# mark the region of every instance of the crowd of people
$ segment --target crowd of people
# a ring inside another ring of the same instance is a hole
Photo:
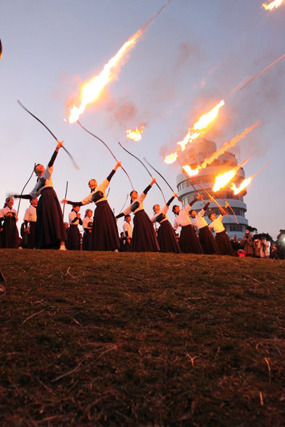
[[[268,241],[264,236],[252,235],[250,228],[246,231],[243,240],[229,239],[222,221],[224,215],[228,215],[227,208],[228,204],[220,208],[220,216],[210,211],[206,218],[211,198],[198,213],[192,207],[195,202],[201,198],[199,194],[186,206],[173,205],[172,211],[176,217],[173,226],[169,221],[167,215],[169,209],[177,194],[173,194],[163,208],[156,203],[153,207],[153,215],[150,219],[144,209],[144,200],[156,181],[154,177],[150,183],[140,194],[134,190],[130,193],[130,205],[122,212],[115,217],[107,199],[106,191],[112,178],[122,163],[118,162],[106,178],[99,185],[95,179],[91,179],[88,184],[90,191],[87,196],[80,201],[62,200],[62,204],[68,204],[72,206],[68,223],[64,223],[61,206],[53,187],[52,176],[54,164],[63,142],[59,142],[46,168],[42,164],[37,164],[34,169],[37,179],[34,189],[28,194],[17,194],[7,197],[4,207],[0,212],[0,247],[8,248],[47,249],[97,251],[152,252],[210,254],[237,256],[251,256],[263,258],[279,258],[284,259],[285,233],[280,233],[277,243]],[[13,207],[15,198],[28,199],[30,204],[25,213],[19,236],[17,224],[18,219],[17,212]],[[81,207],[93,203],[95,204],[94,215],[92,209],[87,209],[82,220],[80,211]],[[123,230],[119,237],[117,222],[120,218],[124,218]],[[79,226],[83,227],[83,237],[80,231]],[[133,217],[133,226],[131,222],[131,213]]]

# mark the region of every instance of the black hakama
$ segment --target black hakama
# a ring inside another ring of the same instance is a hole
[[[96,205],[93,224],[91,242],[91,250],[98,251],[112,251],[119,250],[120,246],[120,241],[118,233],[117,225],[115,217],[106,199]]]
[[[235,254],[229,239],[228,235],[227,235],[225,230],[219,233],[216,233],[216,235],[215,239],[219,249],[220,254],[225,255],[235,256]]]
[[[57,249],[60,247],[60,243],[66,241],[66,234],[63,221],[63,216],[62,212],[56,193],[52,187],[47,187],[42,190],[39,200],[37,208],[37,236],[38,242],[37,246],[41,249]]]
[[[19,246],[19,234],[17,226],[15,217],[5,217],[3,225],[2,240],[2,247],[5,248],[18,248]]]
[[[30,222],[29,225],[29,229],[30,231],[28,235],[28,244],[27,248],[29,249],[33,249],[37,247],[37,229],[36,222]]]
[[[179,245],[181,249],[182,252],[187,253],[203,254],[203,250],[199,240],[197,236],[193,226],[190,224],[186,226],[183,226],[180,235],[179,241]]]
[[[166,253],[172,252],[173,253],[181,253],[181,250],[177,241],[177,239],[173,228],[168,220],[164,220],[161,224],[158,230],[158,242],[160,247],[160,251]]]
[[[132,252],[132,238],[130,244],[127,240],[127,238],[123,238],[122,242],[121,243],[121,252]]]
[[[205,254],[219,254],[219,249],[214,237],[208,226],[204,226],[206,227],[202,227],[199,231],[199,237],[201,245]]]
[[[82,243],[82,250],[85,251],[89,251],[91,250],[92,242],[92,230],[88,231],[84,231]]]
[[[135,213],[133,221],[134,225],[132,240],[132,250],[135,252],[149,252],[147,251],[155,252],[160,251],[159,246],[152,223],[148,216],[144,210],[140,210],[136,213]]]
[[[20,246],[24,249],[28,248],[28,235],[26,227],[25,228],[25,223],[22,223],[20,230],[21,239]]]
[[[80,250],[80,233],[77,225],[71,224],[67,232],[67,241],[66,245],[68,250]]]

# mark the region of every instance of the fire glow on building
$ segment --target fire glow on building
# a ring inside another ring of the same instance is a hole
[[[246,189],[235,195],[230,184],[216,192],[212,192],[217,175],[224,173],[236,167],[238,164],[236,157],[232,152],[227,151],[209,165],[199,171],[199,174],[195,175],[193,180],[185,174],[181,172],[177,177],[177,186],[179,199],[185,206],[189,203],[196,197],[197,191],[201,194],[204,199],[197,202],[192,206],[198,213],[203,207],[210,197],[200,188],[202,187],[215,197],[216,201],[222,206],[228,201],[235,215],[231,214],[224,217],[223,221],[227,234],[231,237],[243,238],[244,233],[248,224],[248,221],[245,216],[247,209],[246,205],[243,199],[246,194]],[[210,157],[217,149],[215,142],[209,141],[205,139],[200,139],[193,144],[184,152],[183,161],[189,165],[193,171],[196,169],[198,164],[202,163],[204,159]],[[245,178],[245,173],[243,167],[239,167],[236,173],[234,181],[236,186],[239,186]],[[211,202],[209,209],[205,216],[206,220],[209,212],[215,212],[218,216],[221,212],[215,203]]]

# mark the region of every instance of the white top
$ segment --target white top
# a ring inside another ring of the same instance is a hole
[[[78,219],[77,214],[76,212],[72,210],[69,214],[69,223],[70,225],[74,225],[78,226],[79,224],[79,217]],[[77,220],[73,222],[73,221],[76,217],[77,219]]]
[[[132,237],[132,230],[133,228],[131,224],[126,222],[123,225],[124,238],[125,237],[133,238]],[[127,231],[127,235],[126,233]]]
[[[173,227],[175,231],[176,231],[179,226],[181,227],[185,226],[192,225],[192,223],[189,216],[189,211],[191,208],[190,204],[187,205],[187,206],[180,210],[179,214],[175,216],[174,226]]]
[[[260,257],[262,258],[271,256],[270,255],[270,249],[271,243],[268,241],[262,241],[261,239],[260,244]]]
[[[226,230],[222,222],[223,216],[224,215],[219,215],[219,217],[218,217],[209,224],[209,228],[213,230],[216,233],[220,233]]]
[[[208,224],[204,217],[205,211],[203,208],[196,216],[195,218],[192,218],[192,222],[195,227],[199,230],[204,227],[208,226]]]
[[[160,211],[151,218],[151,222],[153,223],[157,222],[156,221],[157,216],[161,214],[161,213],[165,214],[165,218],[159,223],[161,224],[163,222],[167,221],[168,219],[166,215],[168,211],[169,207],[167,204],[161,209],[160,210]]]
[[[53,166],[49,167],[47,166],[44,173],[39,179],[36,184],[34,188],[30,193],[30,195],[33,199],[38,198],[44,188],[51,187],[53,187],[53,182],[51,177],[53,172]],[[41,182],[41,178],[44,178],[45,180],[45,185],[40,188],[38,188]]]
[[[135,214],[141,210],[145,209],[144,208],[143,201],[145,199],[146,195],[147,194],[143,193],[139,195],[138,198],[133,201],[131,205],[130,205],[123,211],[124,215],[130,214],[133,211],[131,210],[132,204],[134,204],[136,202],[140,203],[139,204],[138,208],[133,212]]]
[[[92,229],[92,225],[89,226],[89,223],[93,224],[93,218],[91,217],[92,218],[88,217],[86,217],[83,219],[83,223],[82,225],[84,229]]]
[[[17,220],[17,214],[16,210],[12,208],[11,210],[7,205],[5,208],[1,209],[1,216],[2,218],[9,217],[15,217]]]
[[[103,195],[104,196],[95,203],[97,204],[105,200],[107,200],[107,197],[105,192],[110,183],[107,179],[103,179],[105,180],[99,185],[90,193],[89,192],[88,196],[81,201],[82,205],[86,205],[92,203],[93,201],[92,196],[93,198],[94,193],[95,193],[98,191],[102,191]]]
[[[31,205],[26,209],[24,217],[24,221],[31,222],[36,222],[37,220],[37,212],[36,207],[35,207]]]

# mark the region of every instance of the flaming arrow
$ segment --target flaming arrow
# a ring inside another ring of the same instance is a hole
[[[129,151],[118,141],[118,143],[122,149],[128,153],[130,155],[140,162],[142,165],[146,170],[150,177],[153,178],[152,174],[150,172],[146,166],[139,158]],[[166,204],[166,200],[163,192],[161,188],[157,182],[154,184],[156,184],[160,191],[162,195],[165,202]]]
[[[17,101],[20,106],[33,117],[47,129],[48,131],[57,142],[61,142],[59,140],[47,126],[47,125],[31,112],[18,100],[19,101]],[[76,169],[78,170],[79,168],[77,164],[72,156],[68,150],[63,146],[62,147],[64,150],[68,155],[72,161],[73,164]]]
[[[140,30],[139,30],[123,44],[117,52],[104,66],[100,73],[96,75],[90,80],[81,86],[79,97],[81,101],[79,106],[73,105],[70,111],[69,118],[69,123],[74,123],[78,120],[80,116],[85,110],[88,105],[94,103],[99,97],[105,87],[111,83],[119,72],[119,68],[129,52],[133,49],[139,39],[156,18],[159,16],[172,0],[167,0],[167,1],[154,16],[147,21]]]
[[[200,184],[195,180],[194,181],[193,177],[189,178],[186,174],[185,171],[184,173],[187,177],[189,179],[192,181],[192,186],[193,184],[193,182],[197,185],[207,194],[209,198],[213,197],[213,200],[219,208],[219,209],[224,210],[224,209],[210,193]],[[229,203],[229,208],[230,208],[235,218],[236,223],[239,224],[239,223],[235,214],[232,208]],[[194,189],[196,188],[193,186]],[[196,192],[197,194],[197,191],[195,190]]]
[[[106,142],[105,142],[99,137],[93,133],[91,132],[80,123],[78,119],[77,121],[78,125],[85,131],[92,136],[101,142],[108,150],[112,156],[116,161],[117,163],[119,162],[118,160],[110,148],[107,144]],[[121,166],[122,169],[128,178],[129,181],[131,185],[131,188],[134,189],[134,187],[133,185],[130,177],[126,170]]]

